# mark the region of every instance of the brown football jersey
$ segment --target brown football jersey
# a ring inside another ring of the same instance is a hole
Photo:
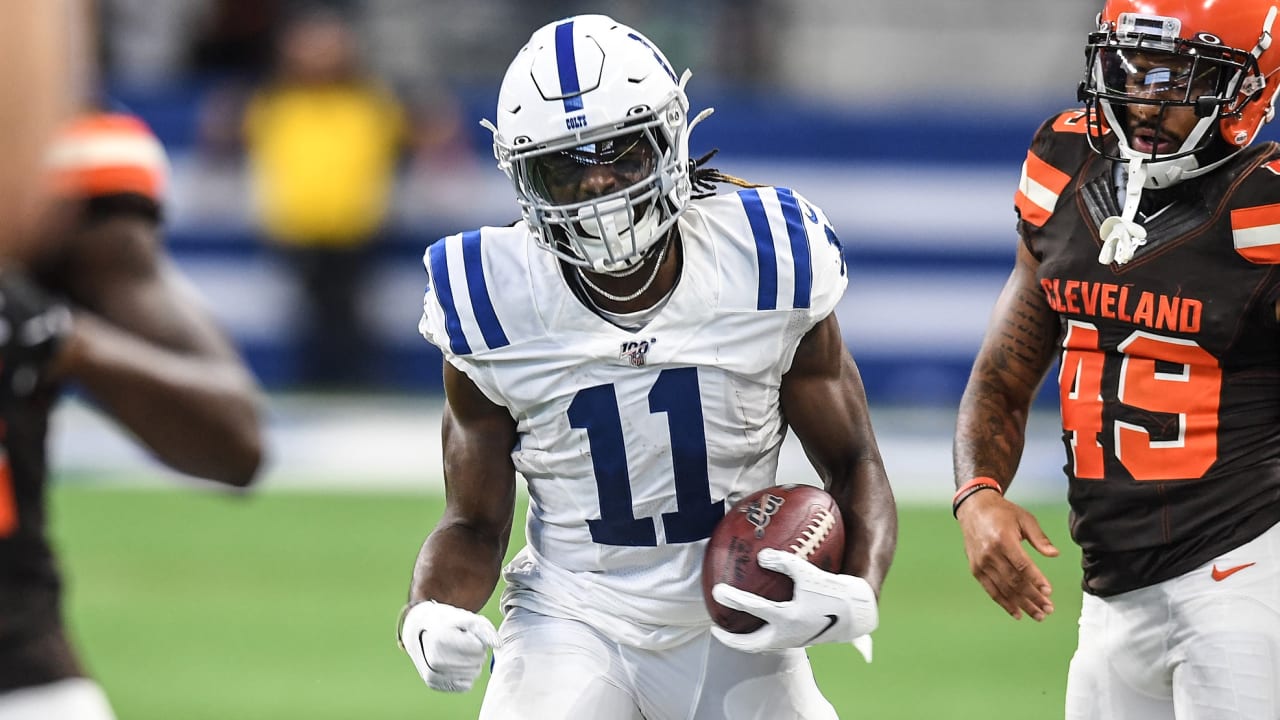
[[[80,674],[80,669],[63,634],[61,623],[60,582],[46,534],[46,437],[51,393],[42,393],[1,409],[4,460],[0,470],[0,691],[44,683]]]
[[[62,627],[59,574],[46,534],[46,487],[48,476],[46,449],[49,413],[58,391],[52,388],[0,404],[0,691],[50,682],[82,674]],[[83,211],[86,223],[116,212],[131,212],[158,219],[167,161],[160,143],[142,122],[128,115],[94,114],[83,116],[62,131],[48,154],[48,181],[57,195]],[[56,270],[39,278],[45,289],[56,294],[62,290],[58,273],[68,264],[56,256],[49,263]]]
[[[1046,122],[1034,137],[1015,199],[1022,239],[1040,263],[1038,277],[1049,305],[1060,315],[1062,352],[1058,377],[1073,537],[1083,550],[1084,589],[1098,595],[1113,595],[1181,575],[1250,540],[1280,520],[1280,328],[1274,307],[1280,294],[1280,146],[1266,142],[1241,151],[1217,169],[1163,191],[1144,191],[1143,211],[1136,220],[1148,231],[1146,241],[1127,264],[1101,264],[1099,227],[1106,218],[1121,215],[1115,164],[1089,149],[1084,111],[1067,111]],[[1101,141],[1115,144],[1114,136],[1106,130]]]

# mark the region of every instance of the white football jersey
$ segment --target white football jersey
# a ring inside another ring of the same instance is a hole
[[[824,214],[797,194],[782,188],[757,188],[695,201],[678,221],[684,261],[681,279],[661,311],[638,332],[621,329],[593,313],[570,291],[555,257],[534,245],[524,224],[462,233],[433,243],[423,258],[430,277],[419,330],[492,401],[507,408],[517,423],[519,442],[511,451],[515,466],[527,481],[530,500],[525,547],[506,569],[505,605],[586,621],[617,641],[655,649],[677,643],[710,625],[699,585],[705,542],[727,507],[751,492],[772,485],[786,428],[780,413],[780,382],[803,335],[832,311],[847,285],[841,247]]]

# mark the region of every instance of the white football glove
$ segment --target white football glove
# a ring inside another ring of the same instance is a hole
[[[878,626],[878,608],[875,594],[867,581],[856,576],[826,572],[795,554],[766,547],[758,552],[757,561],[761,567],[790,576],[795,582],[794,598],[788,601],[774,601],[723,583],[716,584],[712,591],[716,601],[727,607],[747,612],[765,621],[765,625],[751,633],[731,633],[717,626],[712,627],[712,633],[722,644],[737,650],[756,653],[835,642],[852,642],[869,663],[871,658],[870,634]]]
[[[488,649],[500,646],[501,642],[493,623],[481,615],[446,604],[429,601],[412,605],[404,615],[399,634],[400,642],[428,687],[447,692],[463,692],[470,689],[483,667]]]

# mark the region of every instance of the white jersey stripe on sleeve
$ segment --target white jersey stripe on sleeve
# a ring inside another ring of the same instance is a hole
[[[46,158],[47,165],[53,170],[86,169],[127,165],[135,165],[163,173],[167,166],[166,156],[160,143],[153,137],[145,134],[118,132],[87,137],[72,136],[55,143],[50,149]]]
[[[790,244],[793,267],[793,308],[809,308],[811,303],[812,285],[812,263],[808,238],[799,202],[791,190],[779,187],[776,191],[786,225]]]
[[[450,350],[456,355],[466,355],[475,352],[477,342],[483,341],[483,347],[490,350],[506,346],[509,342],[496,313],[487,285],[483,265],[481,232],[477,230],[450,237],[434,244],[428,251],[430,272],[445,320],[445,329],[449,339]]]
[[[445,318],[445,329],[449,339],[450,351],[458,355],[469,355],[472,351],[464,333],[455,302],[452,282],[450,277],[447,247],[449,238],[444,238],[431,245],[427,250],[430,281],[434,287],[434,291]]]

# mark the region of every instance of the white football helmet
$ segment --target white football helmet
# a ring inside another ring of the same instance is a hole
[[[493,132],[497,163],[513,182],[522,213],[538,244],[567,263],[598,273],[625,274],[636,269],[651,248],[657,245],[689,203],[691,195],[687,136],[698,120],[688,123],[688,102],[684,89],[690,71],[678,77],[660,50],[639,32],[604,15],[580,15],[551,23],[536,31],[508,68],[500,88],[496,123],[481,122]],[[588,166],[610,164],[618,183],[598,197],[586,197],[570,190]]]

